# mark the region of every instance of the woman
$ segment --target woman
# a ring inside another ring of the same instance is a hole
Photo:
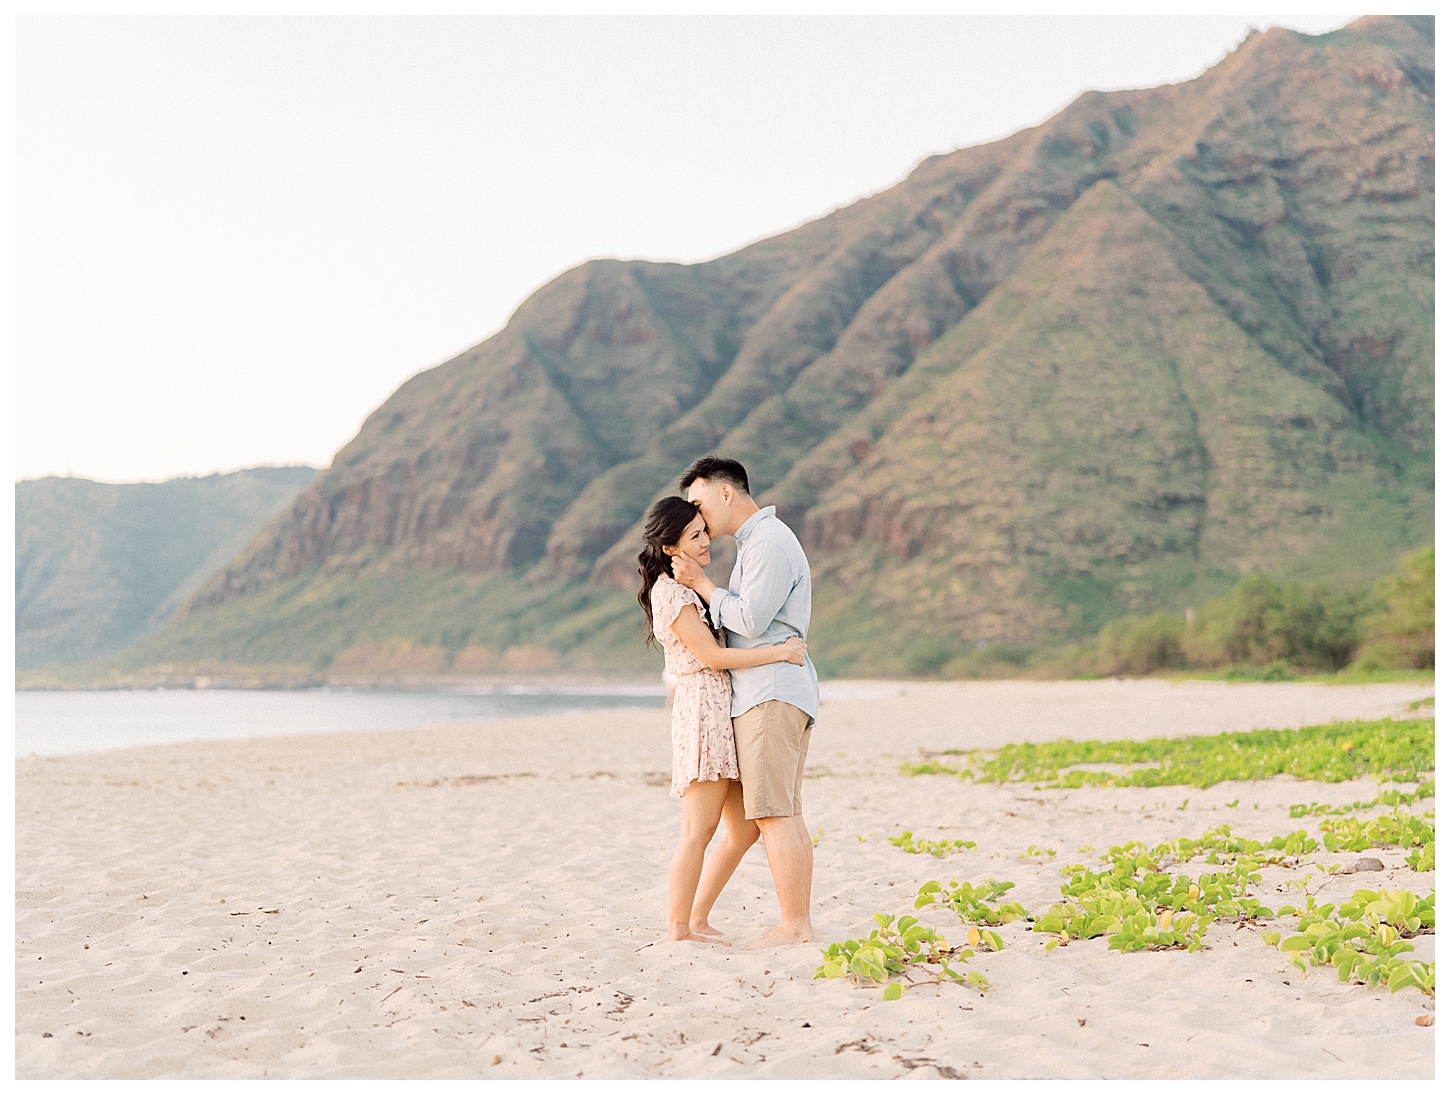
[[[673,695],[671,735],[673,753],[671,795],[684,799],[681,831],[670,869],[668,939],[719,942],[720,933],[708,924],[709,910],[743,856],[760,834],[755,824],[745,818],[731,719],[731,684],[727,670],[784,661],[804,664],[806,646],[796,636],[774,647],[729,650],[708,624],[706,609],[696,594],[672,578],[671,556],[684,555],[707,567],[711,559],[704,520],[690,502],[677,496],[657,500],[645,516],[644,547],[638,557],[642,584],[638,598],[647,620],[647,646],[659,641],[665,651],[666,671],[678,678]],[[727,838],[704,871],[704,853],[723,817]]]

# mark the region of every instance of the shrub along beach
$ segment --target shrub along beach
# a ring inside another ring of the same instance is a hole
[[[1405,678],[1434,668],[1434,546],[1429,545],[1402,558],[1396,570],[1375,583],[1372,589],[1282,580],[1256,573],[1239,580],[1227,595],[1178,612],[1161,611],[1145,616],[1124,615],[1104,625],[1092,640],[1069,646],[1016,647],[1002,643],[967,652],[943,645],[917,646],[908,651],[906,669],[927,676],[967,678],[1186,675],[1237,680],[1329,679],[1363,681]]]

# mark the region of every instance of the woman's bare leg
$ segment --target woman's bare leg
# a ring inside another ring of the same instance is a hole
[[[667,938],[673,940],[720,941],[691,931],[691,909],[695,902],[705,853],[719,823],[730,786],[737,784],[721,779],[703,782],[694,781],[684,790],[681,832],[672,860],[669,879],[669,920]]]
[[[720,935],[708,922],[709,915],[716,901],[746,853],[760,836],[756,822],[745,819],[741,783],[730,780],[721,815],[726,829],[725,839],[706,862],[694,896],[694,902],[690,915],[690,930],[695,934]]]

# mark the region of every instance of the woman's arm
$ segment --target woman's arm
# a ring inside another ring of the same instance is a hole
[[[671,628],[684,644],[706,667],[718,670],[744,668],[785,661],[800,665],[804,664],[805,645],[794,635],[781,644],[757,648],[727,648],[719,646],[715,636],[701,619],[694,604],[685,604]]]

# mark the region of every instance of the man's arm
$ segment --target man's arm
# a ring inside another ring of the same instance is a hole
[[[755,638],[763,635],[791,592],[795,580],[788,556],[778,544],[746,545],[740,563],[741,570],[738,594],[718,587],[709,595],[710,615],[715,624],[748,638]]]

